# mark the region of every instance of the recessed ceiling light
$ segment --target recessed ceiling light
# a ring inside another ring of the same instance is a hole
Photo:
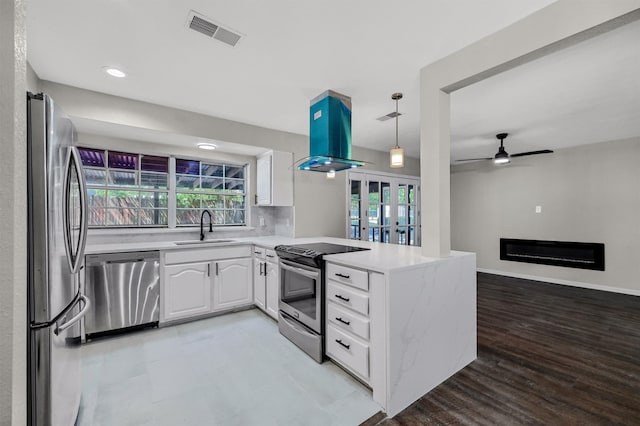
[[[208,143],[199,143],[197,144],[198,148],[205,150],[214,150],[218,147],[214,144]]]
[[[119,69],[111,67],[105,66],[107,67],[103,67],[103,68],[107,74],[114,77],[121,78],[126,77],[126,73]]]

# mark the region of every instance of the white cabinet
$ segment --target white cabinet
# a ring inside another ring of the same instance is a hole
[[[263,269],[265,264],[262,260],[255,258],[253,260],[253,274],[254,296],[254,302],[257,307],[264,311],[266,310],[266,290],[265,281],[263,273]]]
[[[251,277],[252,263],[250,258],[217,261],[213,263],[215,271],[214,278],[213,312],[252,303],[253,299],[253,295],[251,283]]]
[[[278,320],[279,290],[279,272],[278,259],[274,250],[266,250],[260,247],[255,247],[254,252],[254,304],[274,319]]]
[[[161,278],[161,301],[162,305],[160,321],[161,323],[193,317],[198,317],[216,312],[253,304],[251,245],[232,245],[205,248],[166,251],[163,255],[163,263]]]
[[[279,301],[279,266],[276,260],[275,262],[268,259],[265,265],[266,293],[266,312],[273,318],[277,320],[278,319]]]
[[[210,268],[211,266],[209,262],[199,262],[195,263],[167,266],[164,268],[164,293],[161,297],[164,305],[164,319],[168,321],[202,314],[210,312],[211,308],[211,285]]]
[[[293,153],[276,151],[270,151],[257,157],[257,188],[256,204],[263,206],[293,206]]]
[[[337,264],[326,262],[326,355],[369,385],[371,379],[370,368],[370,313],[369,272]]]

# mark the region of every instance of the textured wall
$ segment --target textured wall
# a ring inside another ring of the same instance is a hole
[[[452,167],[451,181],[452,247],[457,250],[476,252],[478,268],[537,277],[541,280],[563,280],[640,295],[640,227],[640,191],[637,186],[640,181],[640,137],[559,150],[552,154],[518,158],[506,167],[497,167],[488,161]],[[597,271],[505,261],[499,260],[499,241],[500,237],[511,238],[605,243],[606,271]],[[535,213],[535,206],[542,206],[542,213]]]
[[[26,118],[25,114],[26,74],[26,43],[25,2],[18,0],[3,0],[0,4],[0,76],[0,145],[2,149],[0,162],[0,260],[0,425],[24,425],[26,421],[26,211]]]

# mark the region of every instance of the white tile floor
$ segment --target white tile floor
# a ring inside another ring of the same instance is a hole
[[[83,391],[78,426],[126,426],[281,425],[358,425],[381,409],[371,400],[371,392],[329,361],[319,365],[280,334],[276,323],[259,311],[254,309],[175,326],[138,332],[116,337],[102,339],[83,345]]]

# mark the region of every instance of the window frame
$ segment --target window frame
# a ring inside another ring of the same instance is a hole
[[[184,224],[177,224],[177,203],[176,172],[176,159],[193,161],[208,164],[237,167],[243,168],[243,176],[244,189],[241,195],[244,201],[243,205],[244,223],[240,224],[213,224],[217,227],[226,227],[236,229],[246,228],[250,226],[251,207],[249,194],[251,194],[250,163],[200,157],[188,155],[169,155],[156,152],[132,152],[119,148],[104,148],[87,145],[77,147],[81,149],[104,151],[105,155],[105,167],[99,167],[82,165],[83,172],[88,169],[105,171],[105,185],[92,185],[87,189],[110,190],[128,190],[138,192],[159,192],[167,195],[167,224],[140,225],[140,217],[138,213],[138,225],[89,225],[90,230],[121,230],[125,229],[146,230],[185,230],[191,228],[199,228],[200,223]],[[136,173],[137,185],[129,188],[120,186],[108,186],[109,170],[127,171],[126,169],[109,168],[108,155],[109,151],[125,153],[138,156],[138,169],[128,170]],[[166,189],[145,188],[140,185],[140,177],[142,173],[151,173],[165,174],[160,172],[144,171],[140,169],[142,156],[166,157],[168,160],[167,185]],[[146,209],[140,205],[136,210],[146,210],[157,209],[153,207]],[[227,193],[221,193],[218,195],[238,195]],[[241,210],[239,209],[226,209],[222,210]],[[106,204],[104,210],[109,208]],[[104,201],[108,203],[108,198]]]

